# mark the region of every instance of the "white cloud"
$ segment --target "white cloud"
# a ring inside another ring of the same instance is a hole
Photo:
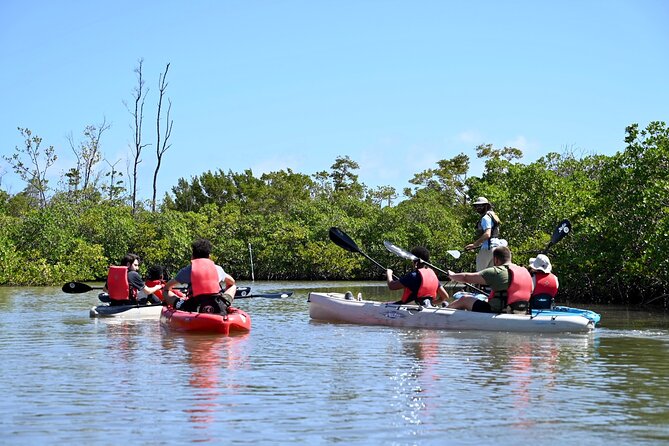
[[[476,145],[481,144],[483,140],[483,135],[475,131],[463,131],[456,136],[456,141],[459,142]]]

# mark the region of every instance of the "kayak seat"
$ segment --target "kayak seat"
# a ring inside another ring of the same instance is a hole
[[[548,294],[543,293],[538,295],[532,296],[530,299],[530,310],[540,309],[543,310],[551,309],[554,303],[553,298]]]

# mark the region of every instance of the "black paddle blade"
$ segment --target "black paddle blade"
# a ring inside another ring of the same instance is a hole
[[[93,288],[86,284],[77,282],[70,282],[63,285],[62,291],[69,294],[74,294],[87,292],[92,290]]]
[[[355,242],[345,233],[337,227],[331,227],[329,230],[329,236],[330,240],[340,247],[348,251],[353,252],[359,253],[361,252],[359,248]]]
[[[552,236],[551,241],[551,245],[559,242],[563,238],[568,235],[571,230],[571,223],[566,219],[559,223],[559,224],[556,228]]]

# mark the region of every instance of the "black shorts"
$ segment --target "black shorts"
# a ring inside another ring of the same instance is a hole
[[[491,307],[489,303],[488,302],[477,299],[472,306],[472,311],[477,312],[487,313],[491,313],[493,312]]]
[[[212,295],[193,297],[186,299],[180,299],[175,303],[175,308],[182,311],[206,313],[221,313],[225,314],[233,299],[230,295],[226,294],[220,295]]]

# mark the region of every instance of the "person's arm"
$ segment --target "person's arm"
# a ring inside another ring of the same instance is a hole
[[[387,285],[390,290],[398,290],[404,288],[404,287],[400,281],[393,278],[393,271],[392,269],[388,269],[386,270],[387,280]]]
[[[162,288],[162,284],[158,284],[152,287],[148,287],[145,283],[143,290],[144,292],[147,296],[152,294],[158,291]]]
[[[164,285],[163,292],[163,300],[169,305],[174,307],[174,306],[179,298],[180,297],[172,292],[172,288],[180,284],[176,279],[171,279]]]
[[[461,282],[475,284],[487,285],[486,281],[479,272],[471,273],[456,273],[449,270],[448,272],[450,279],[457,282]]]
[[[490,239],[491,237],[491,229],[486,229],[483,233],[477,240],[472,243],[465,246],[465,250],[472,250],[477,248],[481,246],[485,241]]]
[[[221,286],[224,291],[228,290],[231,286],[236,285],[236,282],[234,278],[230,275],[226,273],[225,274],[224,280],[221,282]]]
[[[444,285],[440,285],[437,290],[437,298],[435,302],[435,304],[439,305],[443,302],[449,302],[447,301],[451,298],[450,297],[448,293],[443,286]]]

